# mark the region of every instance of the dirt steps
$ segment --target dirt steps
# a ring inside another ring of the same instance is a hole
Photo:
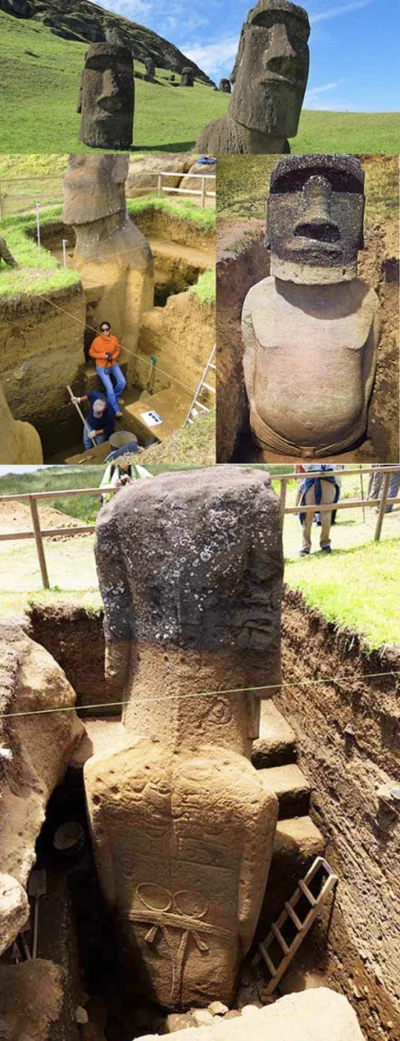
[[[307,815],[310,806],[311,786],[298,766],[294,763],[258,770],[266,787],[275,792],[279,805],[279,820]]]
[[[295,762],[297,757],[296,738],[293,730],[271,700],[266,700],[261,703],[260,734],[258,739],[253,743],[252,762],[256,769],[261,769],[279,766]]]

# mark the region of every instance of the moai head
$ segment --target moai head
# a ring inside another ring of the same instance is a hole
[[[152,57],[147,57],[144,59],[144,63],[146,71],[146,79],[151,82],[154,80],[155,74],[155,63]]]
[[[133,60],[131,51],[113,35],[104,42],[91,44],[85,56],[80,105],[81,111],[80,138],[91,147],[122,150],[131,148],[133,134],[134,91]]]
[[[286,157],[278,161],[271,178],[267,212],[267,235],[266,244],[271,250],[271,273],[281,279],[308,284],[339,282],[354,279],[357,274],[358,251],[363,248],[364,188],[364,174],[359,160],[352,156],[316,156]]]
[[[69,158],[67,171],[64,178],[64,204],[63,219],[65,223],[78,226],[108,217],[120,212],[125,215],[126,209],[125,184],[129,168],[129,155],[79,155],[71,154]]]
[[[231,79],[235,86],[229,109],[230,116],[245,127],[256,131],[290,138],[296,135],[308,77],[309,65],[308,41],[310,30],[308,15],[303,8],[286,0],[259,0],[258,4],[250,10],[242,31],[237,58]]]
[[[182,69],[181,78],[181,86],[188,87],[194,87],[194,70],[190,67],[186,67]]]
[[[231,83],[229,79],[225,78],[220,80],[219,89],[222,92],[230,94],[231,92]]]

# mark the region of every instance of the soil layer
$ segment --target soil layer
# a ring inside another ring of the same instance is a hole
[[[382,801],[382,787],[397,788],[399,779],[400,718],[398,700],[400,648],[368,654],[356,634],[342,633],[316,613],[310,613],[299,593],[286,589],[283,617],[284,686],[276,703],[298,735],[299,765],[314,789],[311,815],[327,841],[326,857],[340,878],[335,903],[325,911],[313,931],[318,964],[329,984],[345,993],[354,1006],[368,1041],[393,1040],[400,1036],[400,838],[399,803]]]

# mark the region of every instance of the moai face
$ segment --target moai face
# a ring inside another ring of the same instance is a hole
[[[267,245],[271,250],[271,273],[281,279],[305,283],[346,281],[356,277],[358,250],[363,248],[364,176],[359,160],[350,156],[294,156],[279,161],[272,174],[267,215]]]
[[[90,145],[107,148],[130,148],[133,134],[134,87],[132,54],[128,48],[106,42],[91,45],[86,54],[82,85],[81,114],[81,139]]]
[[[194,87],[194,73],[192,67],[186,67],[182,70],[181,77],[181,86],[190,87]]]
[[[231,84],[230,80],[225,78],[226,79],[221,79],[219,87],[220,91],[226,93],[230,94],[231,92]]]
[[[242,30],[238,55],[232,77],[235,86],[229,110],[230,116],[246,127],[257,131],[291,138],[296,135],[309,72],[309,55],[308,42],[310,27],[306,10],[286,0],[259,0],[257,6],[250,11]]]
[[[67,224],[76,225],[86,224],[112,215],[121,211],[125,212],[126,205],[125,192],[125,183],[129,168],[129,155],[76,155],[69,155],[68,168],[64,178],[64,204],[63,219]]]

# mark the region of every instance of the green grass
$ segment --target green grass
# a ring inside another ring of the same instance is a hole
[[[32,20],[21,20],[0,11],[0,31],[2,42],[2,98],[0,124],[0,152],[64,153],[89,151],[79,140],[79,117],[76,108],[81,73],[86,44],[60,38],[51,33],[50,28]],[[184,151],[192,148],[199,133],[205,124],[225,114],[230,98],[197,81],[193,89],[171,87],[168,81],[169,71],[157,69],[158,84],[150,84],[140,80],[135,81],[136,98],[134,140],[135,148],[156,151]],[[292,151],[298,153],[316,152],[383,153],[399,154],[400,148],[399,118],[397,113],[348,113],[303,111],[298,136],[291,144]],[[143,64],[136,62],[137,71],[144,71]]]
[[[0,478],[0,495],[22,494],[37,491],[44,492],[83,488],[95,488],[99,486],[104,470],[103,466],[88,466],[82,467],[57,466],[22,474],[11,473]],[[44,505],[55,509],[88,524],[94,524],[101,506],[96,496],[83,496],[49,499],[44,500]]]
[[[62,267],[49,251],[42,247],[39,252],[37,243],[27,232],[35,232],[36,226],[35,216],[30,215],[23,217],[19,216],[4,220],[1,224],[1,233],[6,238],[9,249],[20,266],[18,269],[9,268],[2,264],[0,268],[0,297],[6,297],[11,298],[28,293],[37,295],[63,288],[79,283],[80,277],[76,272],[69,268]],[[55,214],[61,212],[59,207],[48,211],[46,215],[46,221],[53,219]]]
[[[0,11],[0,31],[2,42],[2,97],[0,127],[0,152],[41,152],[56,153],[93,151],[82,144],[79,138],[80,117],[76,110],[81,74],[87,44],[64,39],[51,33],[50,28],[37,22],[20,20]],[[227,97],[196,80],[193,89],[174,87],[168,82],[169,71],[159,68],[155,75],[160,82],[151,84],[135,79],[135,111],[134,140],[135,148],[174,151],[188,150],[193,146],[197,135],[205,124],[226,111]],[[135,61],[135,69],[144,73],[144,65]]]
[[[215,231],[216,223],[216,218],[215,211],[211,209],[203,208],[189,200],[184,200],[179,202],[179,208],[168,200],[157,195],[148,195],[128,200],[127,207],[129,213],[134,220],[135,215],[149,209],[158,210],[165,212],[172,216],[175,220],[180,219],[191,221],[199,226],[203,231]]]
[[[216,299],[216,274],[215,270],[209,270],[201,274],[197,283],[189,288],[189,292],[194,293],[202,303],[210,305],[214,304]]]

